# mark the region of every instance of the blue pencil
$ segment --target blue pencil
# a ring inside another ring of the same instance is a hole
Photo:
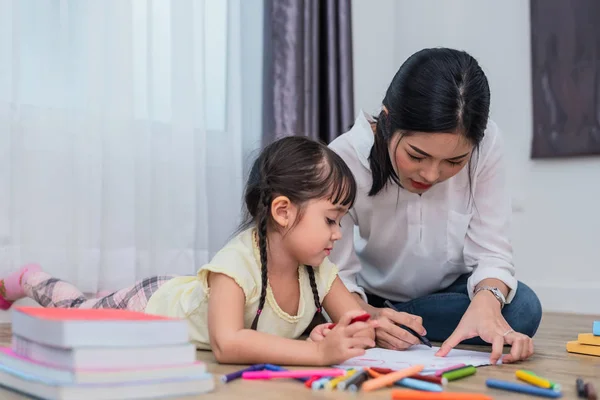
[[[331,380],[331,378],[329,377],[324,377],[313,382],[311,386],[311,389],[314,390],[318,390],[323,389],[325,384]]]
[[[265,364],[256,364],[247,368],[228,374],[221,377],[221,381],[225,383],[227,383],[233,380],[240,378],[244,372],[251,371],[257,371],[262,370],[265,368]]]
[[[493,388],[515,392],[529,394],[543,397],[554,398],[558,398],[562,397],[562,393],[551,389],[540,388],[535,386],[494,379],[487,379],[486,384],[488,387]]]

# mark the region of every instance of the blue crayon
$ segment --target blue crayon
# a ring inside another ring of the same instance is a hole
[[[442,386],[434,383],[420,380],[411,378],[404,378],[395,382],[394,385],[405,387],[417,390],[433,392],[442,392],[443,390]]]
[[[486,384],[488,387],[498,389],[521,393],[534,395],[543,397],[554,398],[558,398],[562,397],[562,393],[558,391],[551,389],[547,389],[534,386],[530,385],[522,384],[494,379],[487,379]]]
[[[317,380],[312,383],[311,388],[313,390],[319,390],[324,388],[325,384],[331,380],[331,377],[324,377],[322,378]]]
[[[265,369],[265,364],[256,364],[247,368],[228,374],[221,377],[221,381],[225,383],[227,383],[233,380],[240,378],[244,372],[251,371],[257,371]]]

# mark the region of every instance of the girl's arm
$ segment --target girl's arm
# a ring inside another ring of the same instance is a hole
[[[348,326],[349,318],[345,318],[346,324],[340,324],[330,333],[337,332],[325,341],[317,343],[308,341],[288,339],[244,328],[244,309],[245,299],[244,292],[231,277],[218,273],[210,273],[208,277],[210,292],[208,310],[208,324],[210,341],[213,352],[218,362],[241,364],[268,363],[284,365],[328,365],[361,355],[365,352],[360,349],[369,338],[352,338],[357,332],[368,327],[368,324],[354,324]],[[259,327],[261,322],[259,318]]]

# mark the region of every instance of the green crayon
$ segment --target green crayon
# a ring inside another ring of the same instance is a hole
[[[452,381],[460,379],[468,376],[473,375],[476,373],[476,368],[471,365],[469,365],[462,368],[450,371],[442,374],[442,377],[446,378],[448,381]]]

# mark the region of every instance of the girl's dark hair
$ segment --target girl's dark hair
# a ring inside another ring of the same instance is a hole
[[[262,288],[257,313],[251,327],[256,331],[259,318],[265,303],[267,283],[267,230],[274,227],[271,212],[271,203],[276,196],[285,196],[300,209],[294,225],[302,218],[304,203],[314,199],[328,199],[334,204],[351,208],[354,202],[357,190],[355,178],[346,163],[333,151],[323,144],[302,136],[293,136],[280,139],[272,143],[265,148],[254,163],[250,172],[245,192],[246,217],[241,229],[249,228],[253,223],[257,228],[260,255]],[[313,267],[306,265],[317,311],[321,314],[321,307]]]
[[[432,48],[422,50],[414,54],[405,61],[395,75],[382,102],[388,113],[383,109],[376,120],[375,140],[369,158],[373,182],[368,196],[374,196],[383,189],[390,179],[400,186],[399,178],[393,168],[388,149],[391,140],[396,132],[400,131],[403,136],[410,135],[416,132],[454,132],[462,134],[478,149],[487,125],[490,103],[490,92],[486,76],[475,59],[466,52],[445,48]],[[471,184],[471,172],[468,180]]]

